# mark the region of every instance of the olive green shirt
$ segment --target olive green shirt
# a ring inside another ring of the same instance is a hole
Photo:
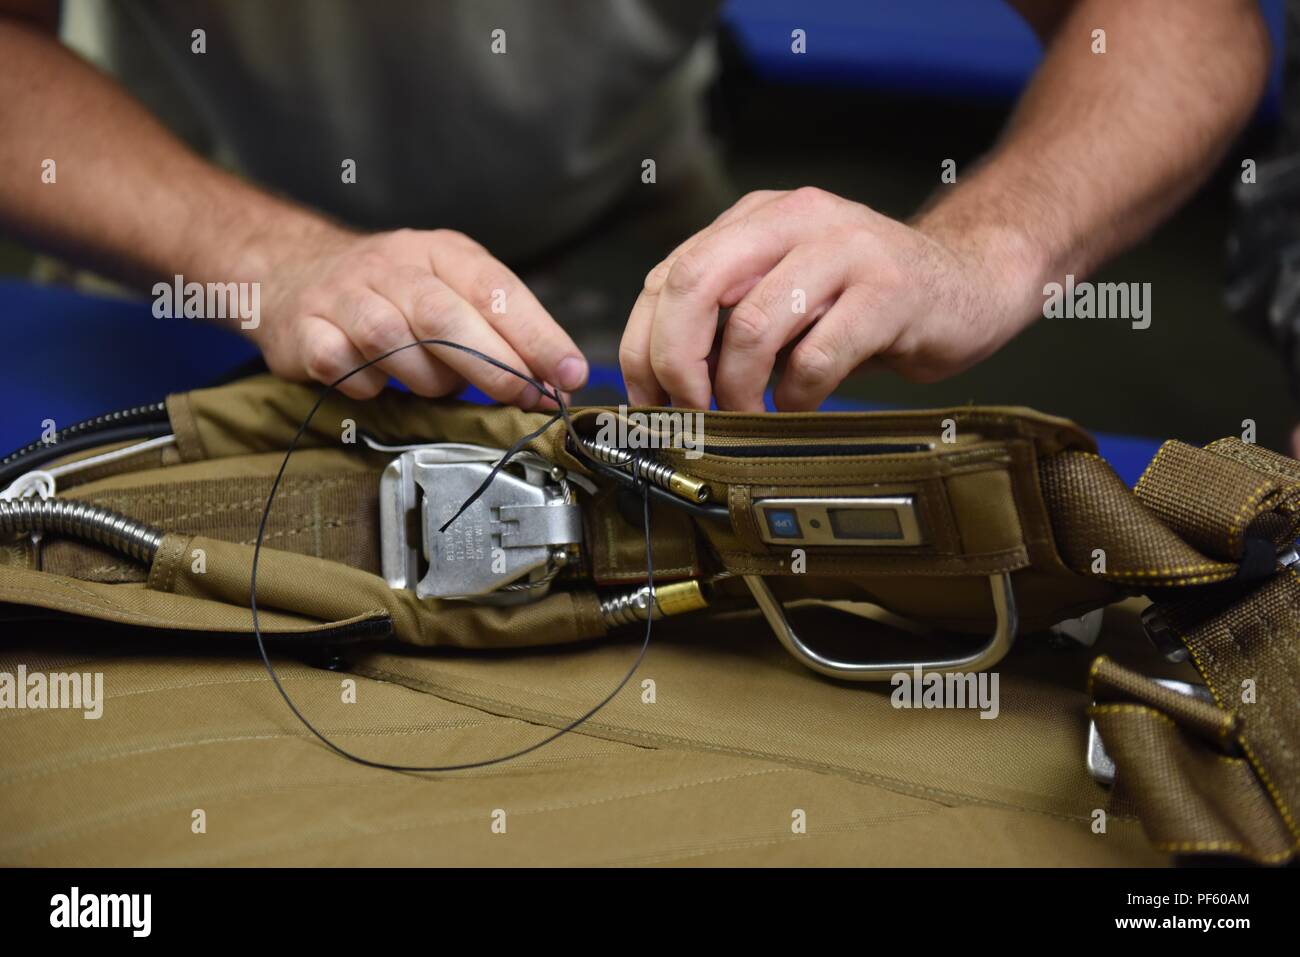
[[[65,42],[116,76],[169,126],[213,159],[271,188],[360,227],[461,228],[503,257],[529,255],[576,233],[633,189],[643,188],[644,160],[653,159],[658,185],[670,183],[708,152],[701,95],[713,76],[714,52],[710,31],[719,4],[692,0],[381,0],[197,0],[183,4],[153,0],[66,0],[62,30]],[[355,162],[355,183],[343,182],[348,160]]]

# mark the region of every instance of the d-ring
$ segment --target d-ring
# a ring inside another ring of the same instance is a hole
[[[909,672],[919,667],[923,671],[977,671],[987,669],[1002,659],[1012,646],[1017,632],[1017,610],[1010,574],[1003,573],[988,577],[996,619],[993,634],[983,646],[967,656],[935,660],[850,662],[831,659],[811,648],[800,639],[788,621],[781,603],[776,599],[763,577],[758,575],[744,575],[744,579],[769,624],[782,644],[793,656],[807,667],[826,676],[853,681],[886,681],[899,672]]]

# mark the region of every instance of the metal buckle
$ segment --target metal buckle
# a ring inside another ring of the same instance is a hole
[[[1108,786],[1114,784],[1116,769],[1114,763],[1106,751],[1095,721],[1090,720],[1089,725],[1086,752],[1086,763],[1089,773],[1098,783]],[[1206,686],[1170,679],[1158,679],[1151,679],[1159,685],[1184,695],[1214,704],[1213,696]]]
[[[1148,639],[1165,660],[1174,663],[1182,663],[1188,660],[1189,652],[1175,633],[1158,613],[1156,605],[1151,604],[1141,612],[1141,624]]]
[[[451,443],[408,449],[386,467],[380,481],[381,564],[384,578],[393,589],[414,589],[418,598],[464,599],[501,604],[531,601],[545,594],[558,571],[571,560],[582,537],[581,514],[562,471],[531,452],[518,453],[444,533],[439,529],[484,482],[504,452],[480,446]]]
[[[798,660],[812,670],[829,677],[854,681],[886,681],[899,672],[910,672],[919,667],[923,671],[976,671],[990,668],[1004,657],[1014,642],[1018,625],[1017,609],[1010,574],[1004,573],[988,577],[996,618],[995,628],[987,642],[977,650],[966,656],[926,661],[920,660],[892,662],[882,661],[842,661],[829,658],[806,645],[790,624],[779,601],[775,597],[762,576],[745,574],[744,579],[770,626],[784,647]]]
[[[1055,637],[1087,647],[1093,646],[1099,638],[1104,620],[1105,608],[1098,608],[1076,618],[1065,619],[1051,626],[1047,631]]]

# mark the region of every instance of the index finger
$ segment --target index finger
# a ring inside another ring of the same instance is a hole
[[[630,399],[634,404],[643,405],[663,404],[668,397],[654,376],[650,358],[650,341],[658,294],[668,273],[681,254],[722,227],[736,221],[775,198],[783,194],[777,191],[756,191],[747,194],[718,216],[710,225],[688,237],[647,274],[644,285],[631,311],[620,343],[619,360]]]
[[[795,243],[778,217],[768,216],[764,207],[755,214],[723,227],[682,254],[668,271],[657,300],[650,332],[650,360],[655,379],[669,392],[674,404],[707,409],[712,391],[707,361],[716,335],[719,306],[738,290],[756,281],[780,261]]]
[[[577,345],[514,272],[482,249],[452,247],[439,250],[436,256],[436,274],[474,308],[541,378],[566,390],[575,390],[585,384],[588,373],[587,363]]]

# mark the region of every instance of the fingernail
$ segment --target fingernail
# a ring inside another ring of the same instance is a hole
[[[587,366],[584,359],[574,356],[569,356],[561,360],[556,370],[557,384],[564,390],[575,390],[583,385],[587,377]]]

